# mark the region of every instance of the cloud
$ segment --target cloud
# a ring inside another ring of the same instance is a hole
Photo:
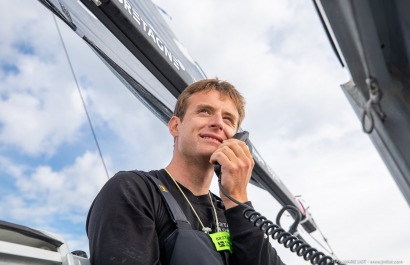
[[[185,45],[207,74],[229,80],[238,87],[247,99],[247,116],[243,127],[251,132],[251,139],[265,160],[274,170],[293,194],[303,196],[315,219],[340,258],[379,258],[406,259],[409,234],[403,229],[410,219],[407,206],[398,189],[366,135],[362,134],[360,124],[339,87],[349,79],[349,74],[339,64],[330,47],[311,2],[291,1],[265,1],[239,2],[232,1],[156,1],[174,18],[170,22],[179,40]],[[86,121],[85,115],[50,13],[36,1],[26,1],[17,7],[14,3],[2,4],[0,36],[0,169],[2,180],[0,208],[4,218],[28,224],[61,234],[70,241],[70,249],[83,249],[86,242],[84,231],[85,214],[93,198],[106,179]],[[98,138],[111,175],[119,170],[137,168],[146,170],[163,167],[169,161],[172,150],[172,140],[165,126],[130,94],[90,50],[78,36],[59,23],[97,134]],[[280,207],[266,191],[250,186],[249,196],[258,210],[273,220]],[[299,263],[300,259],[276,243],[279,252],[287,263]],[[214,183],[212,190],[218,192]]]
[[[28,11],[30,5],[22,5],[19,11],[27,15],[27,19],[14,20],[8,15],[2,18],[2,22],[10,27],[2,27],[2,39],[0,51],[1,63],[13,66],[14,71],[5,71],[1,77],[0,118],[0,142],[4,145],[17,148],[22,152],[33,156],[41,154],[52,155],[61,144],[78,140],[78,131],[85,122],[83,111],[72,77],[60,74],[68,71],[68,66],[66,60],[56,48],[56,38],[44,45],[44,31],[56,32],[48,30],[49,25],[44,23],[48,20],[42,20],[36,15]]]
[[[29,220],[30,223],[38,227],[49,224],[51,220],[66,220],[72,223],[84,223],[84,216],[87,212],[94,198],[107,179],[99,157],[96,153],[86,152],[81,156],[76,158],[74,163],[65,167],[59,171],[55,171],[49,166],[37,166],[31,170],[27,168],[23,171],[10,170],[15,181],[15,190],[7,195],[1,202],[4,216],[8,216],[14,220],[22,222]],[[10,169],[19,165],[9,165]],[[106,162],[110,163],[110,160],[106,158]]]
[[[15,186],[13,190],[8,190],[3,196],[0,202],[0,208],[3,219],[58,234],[63,237],[68,243],[70,250],[80,249],[88,251],[88,243],[84,234],[85,228],[85,218],[91,203],[100,189],[107,180],[100,158],[96,153],[86,152],[78,157],[72,165],[67,165],[59,171],[54,170],[49,166],[41,165],[31,169],[24,165],[15,165],[8,159],[1,159],[0,167],[0,171],[8,172],[14,180]],[[111,159],[106,155],[105,160],[109,167]]]

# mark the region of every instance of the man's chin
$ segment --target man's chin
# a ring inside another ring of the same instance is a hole
[[[199,155],[201,158],[201,160],[208,161],[209,161],[214,151],[207,151],[209,152],[204,152]]]

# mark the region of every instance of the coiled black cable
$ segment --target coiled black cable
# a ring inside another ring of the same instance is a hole
[[[267,235],[278,241],[278,243],[283,244],[285,248],[289,248],[291,252],[293,252],[302,257],[307,261],[311,261],[311,264],[326,265],[332,265],[337,263],[332,257],[328,256],[314,248],[304,241],[286,231],[278,225],[269,220],[256,211],[252,208],[248,206],[243,212],[243,216],[250,222],[252,223]],[[287,208],[294,208],[295,212],[297,209],[293,206],[289,206],[288,204]]]
[[[344,265],[331,257],[310,246],[306,241],[293,235],[296,231],[297,227],[301,220],[301,214],[295,206],[288,205],[281,209],[278,215],[277,223],[276,225],[251,207],[233,198],[222,188],[220,176],[218,176],[219,180],[218,180],[220,191],[228,198],[234,202],[245,207],[243,214],[244,218],[252,223],[267,235],[278,241],[278,243],[283,244],[285,248],[289,248],[291,252],[295,253],[306,260],[311,262],[311,264],[324,265],[335,265],[337,264]],[[285,231],[279,224],[280,215],[286,210],[290,210],[296,213],[296,220],[292,225],[289,232]]]

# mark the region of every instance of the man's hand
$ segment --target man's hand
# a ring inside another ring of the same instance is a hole
[[[221,182],[222,186],[228,194],[240,202],[244,202],[248,201],[247,192],[247,186],[250,180],[250,179],[254,165],[254,161],[248,147],[246,146],[245,142],[232,138],[224,141],[212,155],[210,159],[210,163],[218,162],[221,166]],[[220,192],[220,195],[225,205],[226,209],[236,206],[237,204],[233,202]]]

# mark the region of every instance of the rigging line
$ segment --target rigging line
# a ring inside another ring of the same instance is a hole
[[[317,239],[310,233],[305,230],[307,235],[313,239],[323,250],[331,255],[337,259],[338,259],[335,254],[329,243],[327,239],[319,228],[320,227],[316,226],[317,232],[318,230],[323,239],[326,243],[328,247],[327,249],[318,239]],[[300,239],[304,240],[306,242],[300,235],[299,233],[299,235]],[[286,216],[290,217],[293,216],[289,214]],[[299,232],[298,230],[295,232]]]
[[[363,66],[365,73],[365,78],[370,77],[371,75],[368,62],[368,59],[364,50],[364,43],[362,33],[364,32],[361,30],[361,26],[358,21],[358,15],[356,7],[354,6],[355,4],[353,0],[352,0],[350,1],[349,2],[350,9],[351,11],[353,16],[353,20],[356,26],[356,30],[353,32],[355,33],[359,43],[357,43],[356,47],[358,50],[359,56],[363,61]]]
[[[307,233],[312,239],[316,241],[316,243],[320,245],[325,251],[331,255],[332,255],[337,258],[330,244],[324,234],[321,230],[317,224],[315,229],[319,232],[327,246],[328,246],[328,249],[315,238],[311,233]],[[300,197],[300,199],[299,200],[304,202],[302,205],[305,209],[307,213],[309,211],[307,210],[311,207],[309,206],[306,207],[304,206],[305,202],[302,197],[299,195],[294,197]],[[318,223],[315,221],[316,224]]]
[[[74,79],[76,84],[77,90],[80,96],[84,110],[85,110],[86,115],[95,143],[99,153],[100,158],[104,168],[107,178],[108,180],[109,178],[109,174],[103,157],[101,149],[99,145],[91,119],[84,100],[79,84],[77,77],[74,72],[72,64],[66,48],[61,32],[54,14],[52,14],[60,39],[66,56],[66,57]]]
[[[324,235],[319,228],[318,226],[317,229],[318,230],[329,249],[328,249],[314,237],[310,234],[312,233],[308,233],[309,236],[319,245],[328,253],[332,256],[339,260],[337,256],[336,256],[327,239]]]

